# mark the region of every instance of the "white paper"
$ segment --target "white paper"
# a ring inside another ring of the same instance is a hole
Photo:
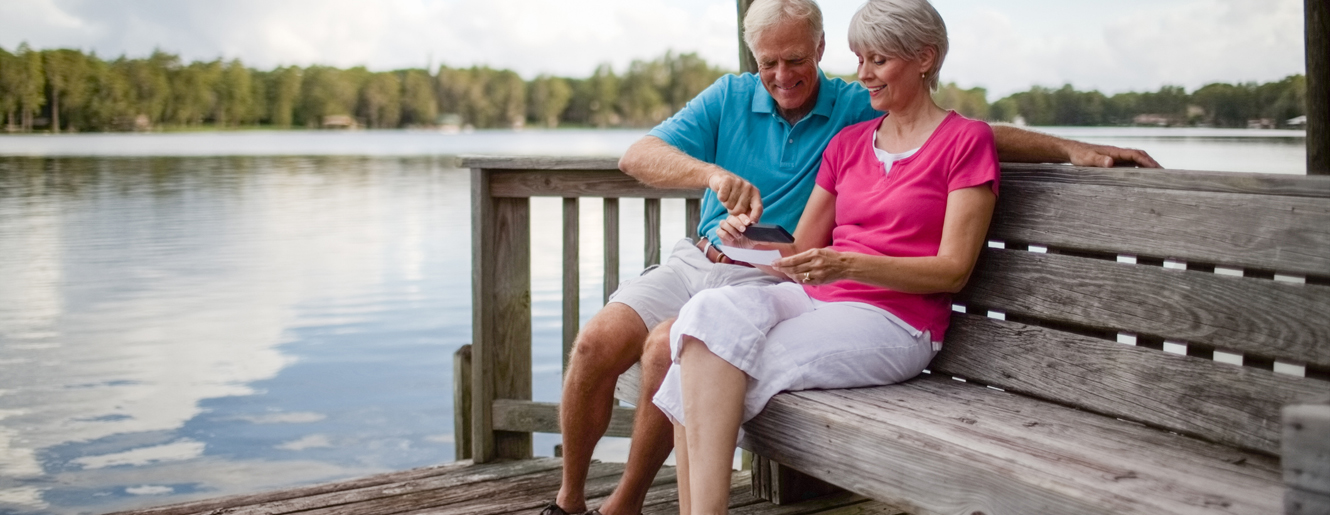
[[[741,261],[756,265],[770,265],[776,260],[782,257],[779,251],[775,250],[760,250],[731,247],[719,245],[714,246],[731,259],[735,261]]]

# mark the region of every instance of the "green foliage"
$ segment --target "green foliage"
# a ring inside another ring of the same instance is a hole
[[[1265,120],[1276,127],[1306,111],[1306,83],[1304,75],[1295,75],[1276,82],[1261,84],[1252,83],[1232,84],[1216,83],[1207,85],[1189,94],[1181,86],[1165,86],[1155,92],[1132,92],[1116,94],[1110,97],[1096,91],[1078,91],[1068,85],[1056,90],[1040,87],[1009,96],[993,104],[988,119],[995,121],[1012,121],[1018,116],[1030,125],[1090,126],[1097,125],[1144,125],[1246,127],[1254,121]]]
[[[985,89],[976,87],[967,90],[959,88],[955,83],[948,83],[942,86],[933,95],[934,100],[941,108],[954,110],[967,117],[978,119],[990,119],[990,108],[987,98],[987,93]]]

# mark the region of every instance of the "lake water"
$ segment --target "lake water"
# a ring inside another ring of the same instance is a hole
[[[0,514],[94,513],[320,482],[453,461],[451,354],[470,339],[469,178],[450,155],[474,153],[617,155],[646,131],[559,130],[446,135],[430,132],[258,132],[0,137]],[[1084,140],[1144,148],[1173,168],[1302,174],[1305,152],[1301,133],[1191,129],[1052,129],[1048,131]],[[535,399],[558,400],[560,364],[560,260],[533,260]],[[587,319],[601,304],[600,204],[591,198],[582,203],[582,315]],[[559,199],[537,199],[533,202],[532,247],[536,257],[560,254]],[[641,200],[623,200],[622,276],[638,273],[642,259]],[[684,235],[682,200],[663,202],[665,247]],[[598,451],[601,459],[622,460],[627,443],[611,439]],[[557,435],[536,435],[536,453],[550,455]]]

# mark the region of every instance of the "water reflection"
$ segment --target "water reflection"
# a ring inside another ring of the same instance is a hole
[[[0,513],[77,513],[257,490],[451,461],[450,350],[469,340],[469,249],[468,192],[466,174],[437,159],[295,158],[85,159],[0,158],[0,361]]]

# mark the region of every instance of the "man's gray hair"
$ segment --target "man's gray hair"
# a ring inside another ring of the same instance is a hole
[[[755,45],[761,35],[769,29],[789,20],[798,20],[805,23],[813,37],[813,44],[820,42],[823,36],[823,23],[821,10],[813,0],[758,0],[750,5],[743,21],[744,42],[755,55]]]
[[[851,49],[859,53],[876,52],[889,57],[917,60],[921,57],[923,48],[931,46],[936,49],[936,58],[931,68],[926,71],[926,82],[931,90],[937,90],[939,83],[938,74],[948,50],[948,38],[945,24],[940,15],[927,0],[869,0],[856,13],[851,20],[848,36]]]

